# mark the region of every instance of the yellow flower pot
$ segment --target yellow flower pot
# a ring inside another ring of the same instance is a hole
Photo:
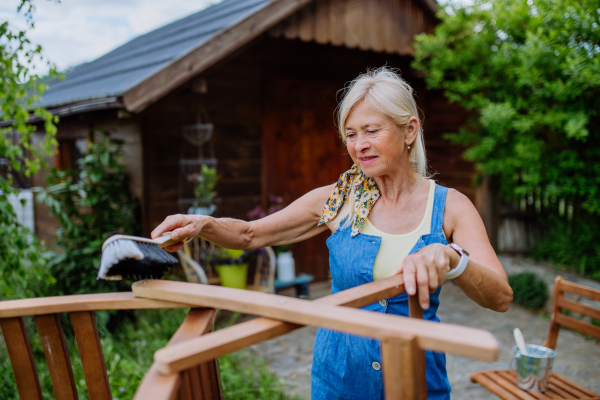
[[[231,265],[225,264],[216,265],[216,269],[221,281],[221,285],[226,287],[242,289],[246,289],[247,283],[247,277],[248,263],[241,264],[235,264]]]

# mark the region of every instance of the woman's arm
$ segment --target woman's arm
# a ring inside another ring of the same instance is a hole
[[[463,273],[453,281],[466,293],[464,294],[483,307],[502,312],[507,311],[512,300],[513,294],[512,290],[508,283],[506,273],[489,241],[483,221],[472,203],[466,196],[455,190],[448,191],[447,207],[449,229],[451,233],[451,241],[468,251],[470,255],[467,267]],[[452,249],[457,263],[459,259],[458,254]],[[444,229],[446,232],[446,221],[444,221]]]
[[[327,229],[326,225],[316,226],[323,208],[335,185],[330,185],[318,188],[304,195],[282,210],[259,220],[249,222],[230,218],[216,218],[198,215],[184,215],[180,214],[169,216],[153,230],[151,237],[156,238],[168,231],[172,231],[172,239],[181,239],[198,236],[225,248],[236,249],[258,248],[270,245],[280,245],[298,242],[317,235]],[[176,251],[182,248],[183,243],[165,248],[169,251]]]
[[[467,197],[455,190],[448,190],[443,228],[446,235],[450,240],[469,252],[469,262],[464,272],[454,280],[468,297],[483,307],[502,312],[507,311],[512,299],[512,290],[508,284],[507,278],[503,268],[489,242],[483,222],[474,206]],[[426,310],[429,306],[429,294],[442,284],[446,278],[446,273],[457,265],[460,259],[458,253],[449,247],[439,244],[434,244],[425,247],[418,252],[407,257],[394,274],[403,273],[406,291],[411,295],[418,292],[421,305]]]

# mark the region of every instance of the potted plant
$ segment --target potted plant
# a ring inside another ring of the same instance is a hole
[[[216,209],[216,205],[212,202],[216,194],[214,189],[218,180],[216,169],[203,164],[201,167],[201,171],[196,178],[197,182],[193,190],[194,192],[195,200],[192,207],[188,209],[188,214],[212,215]]]
[[[255,250],[236,250],[223,248],[216,246],[205,249],[200,248],[200,262],[206,265],[210,265],[215,268],[223,286],[241,289],[246,289],[248,266],[250,258],[254,255]]]
[[[291,245],[272,246],[277,256],[277,279],[283,282],[288,282],[295,279],[295,262],[291,250]],[[247,213],[248,220],[256,220],[279,211],[286,206],[284,200],[281,196],[269,195],[269,202],[270,204],[266,211],[259,205]]]

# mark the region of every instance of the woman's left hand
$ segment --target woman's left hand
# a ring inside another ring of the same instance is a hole
[[[456,266],[460,260],[458,253],[449,247],[441,244],[431,244],[412,254],[406,257],[403,262],[391,275],[403,274],[404,278],[404,283],[406,291],[409,295],[413,295],[418,292],[418,296],[421,306],[424,310],[429,308],[430,304],[429,295],[442,285],[446,278],[446,273]]]

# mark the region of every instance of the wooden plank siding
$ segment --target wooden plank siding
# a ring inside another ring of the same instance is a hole
[[[414,35],[424,32],[432,32],[435,24],[435,17],[429,9],[425,10],[420,3],[407,0],[367,0],[360,1],[338,0],[315,0],[269,30],[269,34],[274,37],[283,37],[287,39],[298,39],[309,42],[314,41],[320,44],[329,44],[355,49],[381,51],[394,54],[413,55],[414,51],[412,44]]]
[[[195,92],[191,83],[154,104],[141,114],[142,120],[146,197],[148,205],[144,219],[146,223],[144,229],[147,234],[168,215],[184,211],[178,208],[180,169],[179,162],[180,158],[193,158],[198,156],[198,149],[184,141],[182,134],[182,126],[196,123],[201,108],[207,113],[209,122],[214,124],[213,142],[214,154],[218,161],[217,168],[219,179],[216,189],[222,202],[217,215],[238,218],[246,218],[246,213],[261,202],[261,116],[259,67],[257,60],[244,54],[227,63],[221,64],[200,77],[206,80],[206,93]],[[204,158],[210,155],[210,145],[205,145],[203,149]]]

